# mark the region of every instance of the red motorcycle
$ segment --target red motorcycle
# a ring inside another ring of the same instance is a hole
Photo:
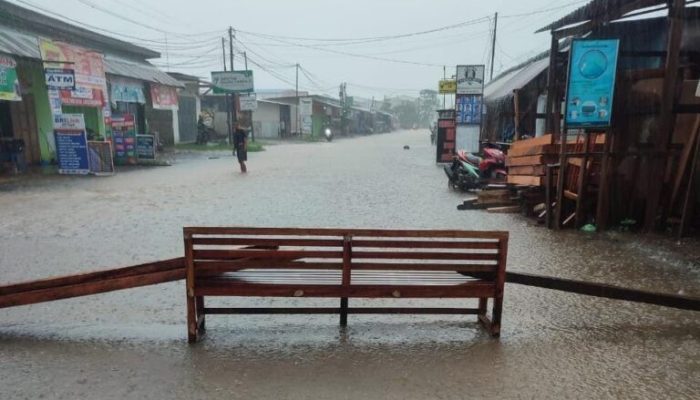
[[[507,173],[505,167],[505,154],[498,148],[493,145],[487,144],[483,151],[484,156],[482,157],[467,152],[463,150],[458,150],[452,164],[444,167],[446,173],[448,177],[450,186],[466,191],[480,188],[490,183],[505,183],[507,177]]]

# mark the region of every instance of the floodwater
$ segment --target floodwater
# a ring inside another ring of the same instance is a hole
[[[472,316],[350,316],[348,328],[340,329],[337,316],[209,316],[206,339],[193,346],[186,344],[184,284],[179,282],[61,301],[0,310],[0,399],[426,399],[501,398],[700,398],[700,319],[698,313],[582,296],[508,284],[506,288],[502,337],[497,341],[484,334]],[[697,240],[678,245],[671,240],[614,233],[602,235],[549,231],[519,216],[456,210],[464,195],[448,191],[443,171],[435,165],[427,131],[402,132],[321,143],[273,145],[266,152],[249,154],[249,175],[238,174],[230,154],[183,156],[171,167],[123,171],[113,177],[46,177],[0,187],[0,284],[181,256],[183,225],[243,225],[264,226],[494,229],[511,231],[508,269],[700,296],[700,247]],[[227,299],[211,304],[246,305],[313,304],[336,305],[336,301],[289,299]],[[394,304],[428,304],[429,300],[386,300]],[[459,301],[436,301],[457,306]],[[375,306],[380,302],[355,301]]]

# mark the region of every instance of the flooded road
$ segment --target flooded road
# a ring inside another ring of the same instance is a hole
[[[206,339],[191,347],[186,342],[184,283],[178,282],[50,303],[0,310],[0,399],[94,399],[308,399],[617,398],[700,398],[700,319],[698,313],[588,297],[514,285],[506,285],[502,338],[494,341],[480,329],[473,316],[350,316],[348,328],[340,329],[337,316],[210,316]],[[618,234],[590,235],[567,231],[556,234],[516,215],[455,210],[465,195],[448,191],[443,171],[436,166],[426,130],[402,132],[323,143],[273,145],[266,152],[249,154],[249,175],[238,174],[231,155],[181,157],[173,167],[124,171],[111,178],[49,177],[0,188],[0,284],[37,278],[132,264],[182,255],[182,227],[188,225],[313,226],[340,227],[494,229],[511,231],[508,269],[677,293],[700,296],[700,243],[692,240],[677,248],[671,241]],[[225,299],[211,304],[251,306],[290,304],[329,305],[325,300],[287,300]],[[426,304],[423,300],[395,300],[405,304]],[[353,301],[376,306],[381,302]],[[438,301],[457,306],[460,301]]]

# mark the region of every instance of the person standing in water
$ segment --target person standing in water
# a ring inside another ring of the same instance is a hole
[[[247,173],[247,168],[246,164],[247,158],[247,131],[241,127],[240,122],[236,126],[234,134],[234,148],[235,148],[239,164],[240,164],[241,173]]]

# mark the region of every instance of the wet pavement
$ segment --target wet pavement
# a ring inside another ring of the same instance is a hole
[[[184,283],[178,282],[0,311],[0,399],[202,399],[310,399],[615,398],[700,398],[700,319],[698,313],[582,296],[507,284],[501,340],[490,339],[470,316],[350,316],[348,328],[340,329],[337,316],[209,316],[207,338],[192,347],[186,343]],[[41,177],[0,187],[0,284],[181,256],[183,225],[217,225],[496,229],[511,231],[508,269],[700,296],[700,241],[690,240],[679,246],[667,239],[614,233],[597,236],[568,231],[555,233],[517,215],[455,210],[465,195],[448,190],[442,170],[436,166],[426,130],[401,132],[320,143],[273,145],[265,152],[249,154],[249,175],[239,175],[229,154],[183,155],[173,166],[122,171],[114,177]],[[335,305],[335,301],[227,299],[210,303],[249,306],[303,304]],[[394,300],[390,304],[426,304],[424,300]],[[443,301],[437,302],[457,306],[460,301]],[[383,302],[355,301],[375,306]]]

